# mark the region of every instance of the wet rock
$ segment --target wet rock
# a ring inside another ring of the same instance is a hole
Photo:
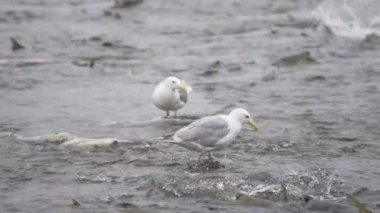
[[[106,166],[111,165],[121,163],[125,161],[125,159],[118,159],[116,160],[103,162],[99,162],[95,164],[98,166],[103,166],[108,165]]]
[[[119,19],[123,18],[122,17],[119,13],[115,13],[114,16],[114,18]]]
[[[284,57],[272,63],[272,65],[281,66],[293,66],[303,64],[307,64],[316,63],[316,60],[311,56],[310,52],[306,51],[304,52]]]
[[[375,42],[380,44],[380,36],[374,33],[367,35],[363,41],[364,42]]]
[[[228,70],[228,72],[237,72],[242,70],[241,66],[236,64],[232,64],[227,68]]]
[[[79,67],[88,67],[93,68],[95,64],[95,60],[76,60],[72,61],[72,64]]]
[[[355,148],[353,147],[344,147],[340,149],[345,153],[353,153],[357,152]]]
[[[366,144],[357,144],[355,145],[354,145],[350,147],[349,146],[341,148],[342,151],[346,153],[355,153],[359,151],[357,150],[361,150],[369,146]]]
[[[304,196],[303,200],[306,202],[308,202],[313,199],[311,196],[307,195],[305,196]]]
[[[364,187],[360,187],[360,188],[356,190],[351,194],[354,195],[356,196],[369,191],[368,188]]]
[[[207,67],[206,71],[205,71],[200,75],[205,76],[209,76],[217,74],[219,71],[217,70],[221,69],[222,62],[220,61],[216,61],[214,62]]]
[[[327,78],[321,75],[315,75],[317,76],[313,76],[305,78],[305,81],[308,82],[323,81],[327,80],[325,79]]]
[[[121,202],[123,203],[119,203],[118,206],[123,208],[126,209],[134,208],[138,208],[138,206],[132,203],[126,202]]]
[[[77,206],[81,206],[81,203],[75,199],[72,199],[72,206],[79,207]]]
[[[214,75],[220,72],[217,70],[207,70],[205,71],[201,74],[201,75],[205,77],[213,76]]]
[[[360,48],[367,49],[376,49],[379,45],[380,47],[380,36],[376,34],[372,33],[372,34],[367,35],[364,40],[359,44]]]
[[[11,48],[14,52],[15,51],[25,48],[21,43],[14,38],[10,37],[12,38],[10,38],[12,46]]]
[[[241,66],[239,64],[233,63],[222,63],[222,62],[218,60],[208,65],[204,72],[200,73],[201,76],[207,77],[215,75],[219,73],[223,73],[230,72],[228,73],[238,72],[242,70]]]
[[[130,7],[135,6],[143,2],[143,0],[115,0],[114,3],[114,8],[126,8]]]
[[[221,34],[225,35],[229,35],[238,34],[236,35],[247,33],[254,31],[257,31],[258,29],[257,27],[251,26],[244,24],[245,25],[240,25],[234,26],[227,28],[221,32]]]
[[[335,140],[345,142],[352,142],[357,141],[357,138],[355,137],[336,137]]]
[[[96,61],[92,60],[90,61],[88,66],[91,68],[93,68],[95,64],[95,62]]]
[[[112,16],[112,12],[109,10],[105,10],[104,12],[104,16]]]
[[[90,41],[94,41],[98,42],[102,41],[102,37],[100,36],[93,36],[89,38]]]
[[[106,41],[108,42],[104,42],[103,41],[102,46],[107,47],[113,47],[116,45],[112,42],[110,42]]]
[[[201,160],[200,165],[199,163],[198,168],[194,169],[195,165],[195,162],[190,162],[188,165],[189,169],[199,172],[212,170],[216,170],[221,168],[225,168],[225,166],[221,164],[219,163],[221,162],[216,161],[213,159],[208,159],[204,160]]]
[[[272,29],[270,30],[270,34],[274,35],[278,34],[278,30]]]
[[[129,52],[136,51],[137,49],[136,47],[128,45],[123,44],[121,41],[105,41],[100,44],[104,47],[110,48],[121,49],[122,49]],[[83,58],[87,58],[87,60],[93,58],[93,60],[108,59],[110,58],[108,57],[101,56],[97,57],[81,57]],[[124,57],[123,59],[125,59]]]
[[[218,207],[210,206],[209,205],[208,210],[213,211],[219,210],[218,209]]]
[[[103,12],[104,16],[108,17],[112,17],[116,19],[122,19],[122,15],[121,17],[120,13],[116,12],[113,12],[109,10],[106,10]]]
[[[265,75],[262,79],[262,81],[267,82],[275,80],[277,77],[276,73],[273,71],[269,74]]]

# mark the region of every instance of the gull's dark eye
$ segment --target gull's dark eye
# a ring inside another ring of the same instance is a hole
[[[249,118],[249,115],[244,116],[247,118]]]
[[[173,79],[172,83],[175,84],[176,83]]]

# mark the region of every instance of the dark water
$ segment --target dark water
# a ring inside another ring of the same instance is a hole
[[[375,212],[380,212],[380,91],[380,44],[376,37],[362,41],[332,36],[305,15],[321,2],[317,0],[252,1],[148,0],[127,8],[112,8],[113,2],[104,0],[81,0],[61,1],[55,0],[2,1],[0,11],[0,132],[18,131],[21,135],[32,136],[65,131],[85,138],[115,137],[137,142],[102,148],[63,147],[39,141],[31,142],[15,141],[5,136],[0,138],[0,212],[272,212],[358,212],[347,203],[346,194],[353,194]],[[225,167],[217,170],[198,172],[191,171],[188,166],[198,155],[182,148],[162,143],[157,137],[172,133],[195,118],[214,113],[227,113],[238,105],[249,110],[262,129],[256,134],[246,128],[229,148],[214,155]],[[151,93],[156,83],[171,74],[185,79],[193,88],[188,105],[178,113],[183,116],[173,120],[152,120],[164,114],[154,107],[150,100]],[[308,51],[311,58],[300,61],[274,63],[281,58]],[[26,48],[15,51],[11,50],[10,37],[17,38]],[[72,206],[72,198],[82,203],[79,207]]]

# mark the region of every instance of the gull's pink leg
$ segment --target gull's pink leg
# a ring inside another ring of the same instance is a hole
[[[201,158],[203,154],[203,151],[199,156],[195,164],[194,168],[197,169],[200,163]]]
[[[213,161],[213,160],[210,150],[208,153],[209,160]]]

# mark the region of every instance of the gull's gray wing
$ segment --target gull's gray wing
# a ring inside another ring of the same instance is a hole
[[[205,117],[195,121],[189,125],[181,129],[176,132],[175,137],[177,137],[183,141],[183,143],[190,142],[194,142],[199,144],[205,147],[213,147],[218,141],[226,136],[229,132],[228,123],[220,116],[208,116],[210,117]]]

